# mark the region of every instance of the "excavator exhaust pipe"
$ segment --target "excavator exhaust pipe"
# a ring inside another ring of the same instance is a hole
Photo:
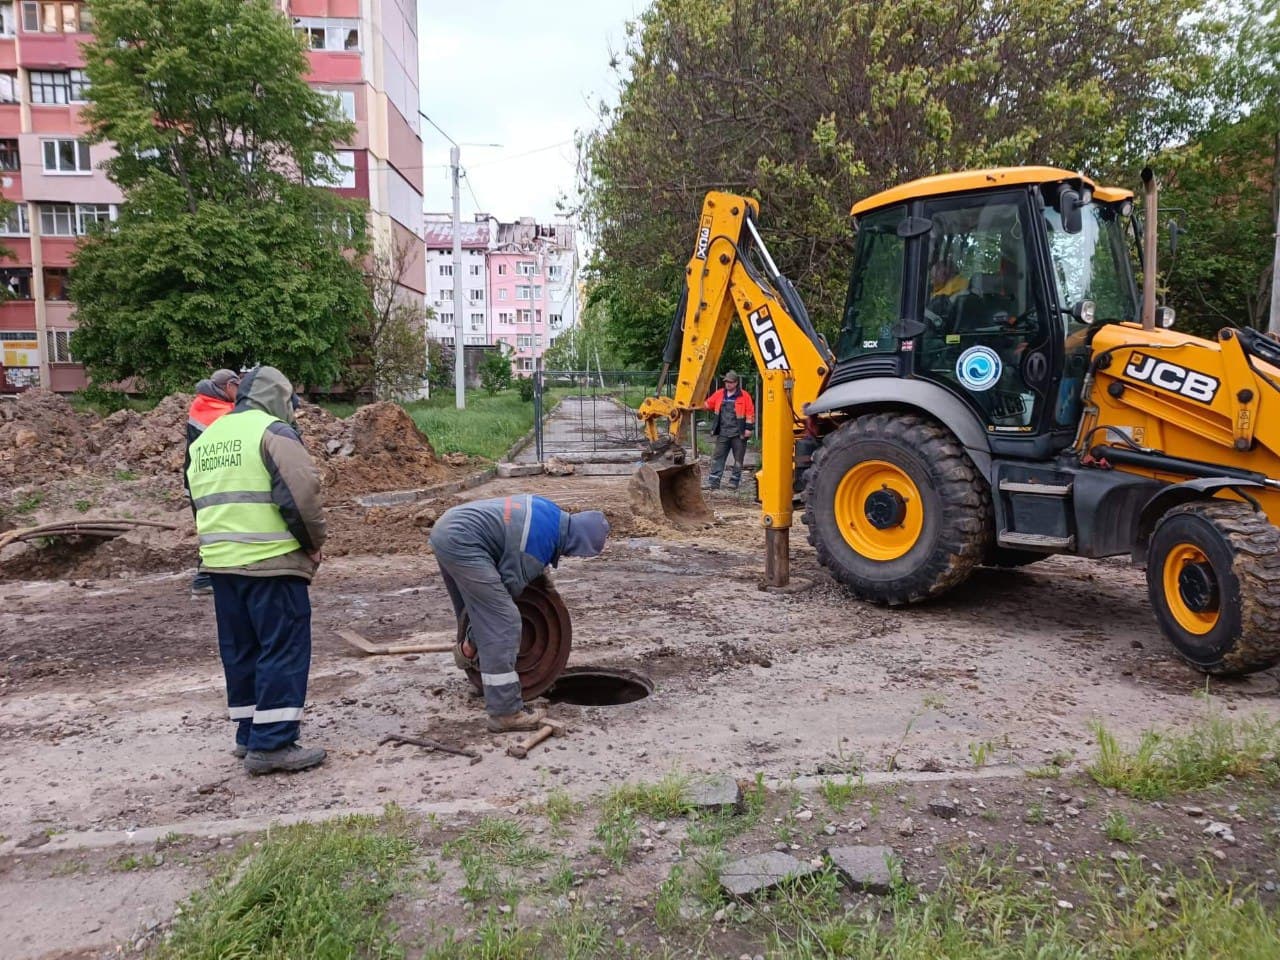
[[[714,522],[714,517],[703,495],[701,487],[701,471],[698,464],[675,464],[668,462],[642,462],[631,477],[629,488],[632,511],[634,515],[687,530],[704,528]]]

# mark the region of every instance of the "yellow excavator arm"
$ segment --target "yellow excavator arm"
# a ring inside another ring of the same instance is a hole
[[[687,264],[685,290],[672,325],[656,396],[646,399],[638,410],[653,451],[678,446],[694,412],[704,404],[735,315],[741,322],[762,380],[762,405],[759,422],[763,465],[757,476],[763,524],[768,532],[767,577],[771,584],[785,586],[796,438],[805,432],[804,405],[818,397],[834,361],[825,340],[816,331],[793,284],[778,271],[755,226],[760,209],[756,200],[713,191],[705,197],[692,257]],[[661,395],[678,356],[678,364],[671,396]],[[667,425],[665,438],[661,426],[663,420]]]

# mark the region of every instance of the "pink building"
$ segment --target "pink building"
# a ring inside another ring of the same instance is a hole
[[[513,222],[497,224],[495,243],[488,257],[492,341],[506,344],[512,352],[514,369],[517,374],[530,373],[553,340],[576,324],[576,247],[573,228],[567,224],[538,224],[528,216]]]
[[[94,222],[114,220],[122,197],[99,167],[111,154],[110,147],[89,147],[79,113],[88,91],[80,47],[91,29],[90,3],[43,0],[0,0],[0,194],[17,205],[7,221],[0,222],[0,240],[15,256],[0,263],[0,279],[12,296],[0,305],[0,393],[42,384],[63,392],[85,386],[84,370],[71,356],[69,336],[76,323],[66,295],[68,268],[77,241]],[[293,18],[294,29],[308,39],[312,84],[334,96],[357,127],[356,137],[338,159],[346,173],[337,191],[369,201],[371,235],[385,243],[405,243],[413,253],[401,280],[405,295],[421,299],[426,290],[422,240],[422,156],[418,117],[418,57],[416,6],[413,0],[278,0],[282,11]]]

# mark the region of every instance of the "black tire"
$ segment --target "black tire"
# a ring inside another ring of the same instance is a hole
[[[1021,567],[1047,559],[1051,554],[1041,553],[997,546],[991,549],[983,562],[987,566],[1012,569]]]
[[[1241,675],[1265,669],[1280,662],[1280,529],[1248,504],[1214,500],[1183,505],[1169,511],[1160,519],[1150,542],[1147,563],[1148,594],[1162,633],[1186,661],[1204,672],[1219,676]],[[1208,562],[1192,564],[1200,569],[1196,576],[1212,584],[1212,595],[1207,599],[1196,597],[1194,581],[1189,595],[1179,586],[1177,596],[1169,597],[1164,575],[1172,553],[1188,545],[1200,551]],[[1208,617],[1217,614],[1216,623],[1206,632],[1193,632],[1180,623],[1174,606],[1185,610],[1195,602],[1209,603]]]
[[[815,455],[806,488],[804,521],[820,562],[858,598],[896,606],[938,596],[965,581],[988,553],[993,539],[989,488],[955,436],[938,423],[914,413],[884,412],[858,416],[827,437]],[[869,460],[886,461],[909,475],[921,495],[924,523],[914,545],[903,556],[886,561],[871,559],[854,550],[838,526],[835,499],[841,481],[856,465]]]

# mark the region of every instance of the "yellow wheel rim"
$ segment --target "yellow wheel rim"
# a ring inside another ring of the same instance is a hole
[[[1221,615],[1215,599],[1212,609],[1197,609],[1190,604],[1183,590],[1182,577],[1188,566],[1195,565],[1209,566],[1209,559],[1201,549],[1193,544],[1183,543],[1172,548],[1165,557],[1162,574],[1162,579],[1165,601],[1174,618],[1182,628],[1195,635],[1208,634],[1218,623]]]
[[[906,555],[919,540],[924,521],[922,499],[915,483],[905,471],[891,463],[879,460],[868,460],[854,465],[841,480],[835,493],[834,512],[841,534],[852,549],[865,558],[877,561],[891,561]]]

